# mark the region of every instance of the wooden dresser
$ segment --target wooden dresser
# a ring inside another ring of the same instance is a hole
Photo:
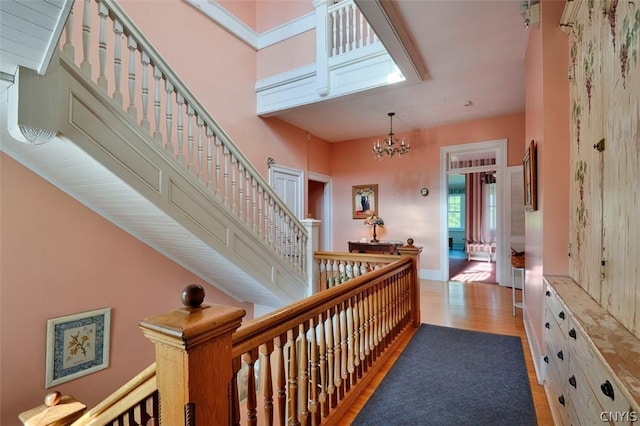
[[[619,323],[613,316],[606,311],[569,277],[561,276],[546,276],[545,317],[544,332],[546,372],[545,389],[551,408],[555,423],[559,425],[631,424],[640,420],[640,340]]]
[[[398,248],[402,246],[405,243],[398,241],[381,241],[373,242],[349,241],[348,246],[349,252],[362,253],[389,254],[398,254]]]

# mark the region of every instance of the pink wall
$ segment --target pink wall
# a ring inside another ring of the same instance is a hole
[[[502,139],[508,139],[509,165],[520,164],[524,153],[524,113],[516,114],[415,131],[396,136],[410,139],[412,154],[405,158],[384,159],[381,163],[370,152],[375,137],[331,144],[331,174],[333,178],[333,227],[332,234],[334,251],[347,251],[347,240],[356,240],[362,237],[370,238],[371,230],[369,226],[364,226],[362,220],[352,219],[352,185],[379,184],[379,215],[385,220],[385,226],[377,231],[380,239],[405,241],[410,237],[423,247],[421,269],[439,270],[440,260],[440,147],[468,143]],[[428,187],[431,193],[425,198],[419,194],[422,187]]]
[[[293,70],[300,67],[315,64],[316,60],[316,30],[306,32],[271,46],[266,47],[258,51],[258,59],[257,78],[260,79]]]
[[[307,0],[291,0],[275,1],[256,0],[257,10],[257,26],[259,34],[309,13],[315,10],[311,1]]]
[[[217,0],[217,3],[253,30],[257,30],[257,18],[256,13],[257,5],[255,1],[221,0]]]
[[[255,89],[257,58],[255,50],[214,23],[202,13],[180,0],[165,0],[161,2],[141,2],[137,0],[121,0],[122,6],[184,82],[263,176],[268,177],[267,158],[272,157],[280,164],[307,172],[310,144],[327,146],[328,142],[315,137],[308,140],[305,130],[294,127],[276,118],[262,119],[256,115],[256,98]],[[325,160],[314,161],[312,170],[321,173],[329,168]],[[285,9],[277,2],[279,10],[288,16],[290,4],[296,11],[303,6],[292,0]],[[261,3],[257,6],[261,12],[269,2]]]
[[[206,302],[244,307],[252,317],[252,308],[240,304],[79,203],[4,154],[1,154],[1,204],[2,268],[0,272],[0,311],[2,359],[0,384],[3,391],[0,423],[4,426],[19,425],[17,414],[41,404],[48,390],[44,388],[45,378],[46,326],[47,319],[107,307],[112,307],[110,368],[53,387],[63,393],[73,395],[92,407],[154,361],[154,347],[143,335],[137,325],[140,320],[151,315],[170,311],[180,307],[180,292],[187,284],[200,283],[206,287]]]
[[[538,211],[526,213],[526,250],[527,255],[526,292],[527,319],[534,334],[534,344],[540,352],[544,352],[543,341],[543,309],[544,297],[543,274],[568,274],[567,246],[569,239],[569,103],[567,74],[568,58],[568,43],[565,35],[557,28],[564,6],[563,2],[543,1],[541,5],[541,21],[538,28],[531,27],[526,55],[526,141],[535,140],[537,145],[538,171]]]

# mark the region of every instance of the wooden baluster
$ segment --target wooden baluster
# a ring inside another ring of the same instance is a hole
[[[283,342],[286,342],[286,335],[281,335],[275,338],[275,350],[277,366],[276,371],[277,404],[277,412],[280,426],[286,424],[286,405],[287,401],[285,360],[284,347]]]
[[[150,130],[150,124],[148,107],[149,99],[149,80],[148,75],[149,71],[150,59],[147,53],[143,51],[141,52],[142,74],[142,107],[143,111],[141,125],[148,133]]]
[[[173,119],[172,108],[173,102],[172,97],[174,89],[173,84],[167,79],[165,79],[166,103],[166,111],[165,115],[166,129],[166,139],[165,150],[173,156],[174,152],[174,148],[172,142],[172,136],[173,128],[172,130]]]
[[[70,59],[72,63],[75,63],[75,49],[73,43],[73,37],[74,15],[74,9],[73,5],[72,7],[65,26],[65,42],[63,47],[63,51],[66,56]]]
[[[288,388],[288,425],[296,425],[300,424],[298,420],[298,403],[299,399],[298,386],[298,376],[297,353],[296,347],[297,343],[296,335],[294,334],[294,330],[289,330],[287,334],[288,338],[289,357],[288,358],[289,371]]]
[[[370,343],[370,335],[369,331],[370,322],[369,318],[368,291],[362,295],[359,309],[361,321],[361,355],[360,355],[362,371],[365,372],[369,369],[369,359],[368,357],[370,353],[369,347]]]
[[[325,329],[325,336],[327,348],[327,365],[326,369],[327,377],[326,382],[327,402],[323,408],[323,415],[327,417],[330,408],[335,407],[337,403],[336,378],[336,373],[335,339],[334,334],[336,319],[335,308],[331,308],[328,313],[327,323]]]
[[[318,359],[319,381],[320,392],[318,398],[319,406],[316,414],[314,424],[320,424],[322,416],[327,416],[329,407],[328,402],[328,395],[327,391],[328,387],[327,377],[328,367],[327,339],[325,337],[327,333],[327,314],[320,314],[318,328]]]
[[[255,349],[243,355],[243,361],[248,365],[247,380],[247,424],[250,426],[257,426],[257,396],[256,398],[257,391],[255,373],[255,363],[258,356],[257,349]]]
[[[92,0],[84,0],[82,34],[83,59],[81,63],[81,69],[90,80],[91,78],[90,48],[91,36],[91,6]]]
[[[177,138],[178,152],[176,157],[180,164],[184,166],[185,164],[183,145],[184,139],[184,113],[183,109],[184,105],[184,96],[180,93],[176,91],[177,113]]]
[[[154,64],[154,81],[155,79],[154,88],[154,108],[155,126],[155,130],[153,136],[156,141],[162,146],[162,133],[160,129],[161,125],[160,123],[161,109],[161,88],[160,81],[162,77],[162,73],[158,66]]]
[[[98,13],[100,22],[99,27],[99,41],[98,45],[99,51],[99,76],[97,82],[99,87],[106,92],[107,90],[107,80],[105,75],[106,61],[107,38],[106,33],[106,20],[108,16],[108,9],[101,0],[99,3],[99,11]]]
[[[188,158],[186,164],[187,162],[187,168],[190,172],[195,174],[194,165],[193,158],[194,160],[194,141],[193,128],[194,114],[194,110],[191,105],[187,104],[187,154]]]
[[[265,344],[261,345],[259,349],[262,356],[260,360],[260,367],[261,373],[260,388],[262,391],[264,402],[264,421],[266,426],[270,426],[274,424],[274,412],[273,389],[273,381],[272,372],[271,355],[274,351],[274,342],[271,340]]]
[[[233,373],[231,383],[230,382],[231,388],[231,424],[234,426],[240,426],[242,418],[240,410],[240,406],[239,395],[240,390],[238,384],[238,374],[242,367],[242,361],[241,357],[237,357],[232,360],[232,369]]]
[[[137,48],[137,43],[134,38],[130,35],[128,38],[129,60],[128,84],[129,98],[129,106],[127,111],[130,116],[135,120],[137,120],[137,108],[135,105],[136,75],[136,70],[135,55]]]
[[[319,424],[320,414],[318,398],[319,374],[319,351],[317,339],[318,329],[322,334],[323,332],[321,328],[322,322],[322,318],[320,315],[319,319],[319,323],[316,327],[316,322],[312,317],[309,321],[310,329],[310,340],[309,344],[310,348],[309,361],[310,370],[309,371],[309,401],[310,423],[315,425]]]
[[[123,102],[123,96],[120,89],[122,68],[122,44],[123,24],[117,19],[113,20],[114,44],[114,90],[112,98],[117,105],[121,107]]]
[[[350,355],[350,374],[351,384],[354,385],[357,383],[357,378],[361,376],[360,350],[362,346],[361,325],[361,319],[359,310],[360,300],[360,295],[355,295],[354,297],[349,299],[351,306],[351,316],[352,320],[349,332],[351,338],[350,340],[351,344],[349,345],[352,349]]]
[[[351,315],[346,301],[341,304],[340,329],[340,338],[341,336],[340,345],[341,359],[340,365],[341,385],[339,398],[343,399],[345,395],[350,389],[349,373],[348,368],[349,352],[348,341],[350,337],[347,331],[348,329],[348,317]]]
[[[300,346],[298,368],[298,385],[299,398],[301,402],[299,420],[302,425],[309,425],[310,415],[308,408],[309,392],[309,346],[307,336],[308,329],[305,323],[299,325],[299,340],[298,342]]]
[[[200,116],[198,115],[196,123],[198,129],[197,134],[198,134],[197,151],[197,177],[200,182],[204,184],[204,171],[203,167],[204,161],[204,153],[203,130],[204,122]]]

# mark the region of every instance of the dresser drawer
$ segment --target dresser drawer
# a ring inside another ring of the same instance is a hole
[[[589,387],[599,405],[604,412],[621,413],[627,413],[632,411],[631,405],[622,392],[617,382],[603,364],[601,359],[597,355],[589,342],[584,336],[572,319],[570,325],[571,336],[568,340],[571,361],[570,370],[572,374],[578,373],[583,375],[584,384]],[[613,424],[625,424],[624,422]]]
[[[548,287],[545,298],[546,304],[546,309],[548,313],[547,321],[551,322],[551,319],[554,319],[560,328],[564,336],[566,336],[568,329],[568,313],[557,295],[554,290],[550,287]]]
[[[571,402],[566,392],[565,379],[566,375],[562,368],[560,361],[549,358],[545,383],[545,391],[553,413],[555,421],[563,425],[570,425],[570,406]],[[554,350],[546,346],[547,354]]]
[[[601,421],[600,416],[603,411],[593,392],[593,391],[581,368],[574,362],[572,362],[569,369],[569,376],[567,379],[567,393],[572,402],[578,424],[587,425],[597,424]]]

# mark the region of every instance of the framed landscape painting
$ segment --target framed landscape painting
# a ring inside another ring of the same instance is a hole
[[[109,351],[110,321],[111,307],[92,311],[54,318],[47,321],[46,373],[45,386],[48,388],[109,367]]]
[[[535,211],[537,208],[537,175],[536,152],[535,142],[532,140],[525,154],[523,161],[524,187],[524,203],[526,211]]]
[[[370,184],[368,185],[360,185],[352,187],[352,209],[353,219],[365,219],[374,212],[377,214],[378,210],[378,184]]]

